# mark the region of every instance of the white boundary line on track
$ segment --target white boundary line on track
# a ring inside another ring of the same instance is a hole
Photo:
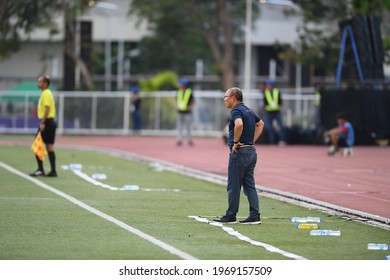
[[[183,252],[168,244],[131,226],[90,206],[75,198],[46,184],[39,180],[29,176],[10,166],[0,161],[0,166],[5,169],[12,173],[21,177],[37,185],[42,188],[47,190],[61,197],[94,214],[108,221],[113,223],[122,228],[152,243],[173,254],[178,256],[183,259],[188,260],[198,260],[196,258],[184,252]]]
[[[208,219],[198,216],[189,216],[187,217],[192,218],[200,222],[206,223],[210,225],[215,226],[220,228],[229,234],[236,237],[241,240],[249,243],[252,245],[262,247],[268,251],[274,253],[280,254],[286,257],[297,260],[307,260],[307,259],[301,256],[291,253],[287,252],[276,247],[268,244],[253,240],[230,227],[224,226],[222,223],[210,221]]]

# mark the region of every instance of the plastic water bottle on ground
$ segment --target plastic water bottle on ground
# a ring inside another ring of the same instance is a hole
[[[390,250],[390,246],[386,244],[382,243],[368,243],[367,248],[369,250]]]
[[[310,233],[310,235],[315,236],[339,236],[341,235],[341,231],[337,230],[311,230]]]
[[[293,217],[289,219],[291,220],[289,221],[294,222],[300,222],[304,223],[307,222],[307,218],[301,217]]]
[[[322,219],[318,217],[293,217],[289,219],[291,220],[289,221],[293,222],[308,223],[308,222],[311,223],[317,223],[322,222]]]
[[[152,165],[154,169],[154,171],[160,172],[163,171],[163,167],[162,166],[159,162],[154,162],[156,163],[152,163],[154,164]]]
[[[140,187],[137,185],[125,185],[118,190],[140,190]]]
[[[316,224],[311,224],[304,223],[297,225],[297,228],[302,229],[319,229],[319,226]]]
[[[92,174],[91,177],[91,178],[100,180],[104,180],[107,179],[107,175],[106,174],[94,173],[96,174]]]
[[[82,168],[82,164],[74,163],[70,164],[69,165],[69,169],[72,170],[81,170]]]
[[[318,217],[307,217],[307,222],[312,222],[317,223],[322,222],[322,219]]]

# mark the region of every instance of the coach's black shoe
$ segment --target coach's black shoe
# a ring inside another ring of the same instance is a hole
[[[58,177],[57,173],[55,172],[57,171],[51,171],[45,176],[48,177]]]
[[[44,171],[37,169],[39,170],[34,171],[34,172],[29,174],[30,176],[35,177],[41,176],[45,176],[45,175]]]
[[[223,217],[212,220],[215,222],[224,223],[236,223],[236,218],[234,217],[223,216]]]
[[[260,216],[252,217],[250,216],[246,219],[238,222],[241,224],[261,224]]]

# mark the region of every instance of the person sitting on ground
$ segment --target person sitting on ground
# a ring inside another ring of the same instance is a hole
[[[328,155],[333,155],[338,152],[340,147],[347,148],[352,148],[354,144],[355,138],[354,130],[352,125],[347,119],[344,113],[340,113],[337,117],[338,126],[329,130],[324,133],[325,141],[332,143],[328,151]]]

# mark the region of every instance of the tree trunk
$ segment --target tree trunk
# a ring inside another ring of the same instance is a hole
[[[81,77],[84,84],[87,90],[93,89],[93,82],[89,70],[84,62],[77,54],[75,43],[76,34],[74,26],[74,18],[69,10],[69,7],[65,6],[64,9],[64,15],[65,27],[67,35],[65,35],[64,42],[64,54],[68,56],[72,59],[74,65],[80,68]],[[65,76],[65,71],[64,74]]]
[[[220,36],[213,36],[213,32],[206,28],[193,0],[190,0],[186,3],[190,13],[205,39],[210,49],[216,65],[218,65],[218,73],[221,79],[221,86],[223,91],[235,85],[235,77],[233,69],[233,50],[232,29],[230,23],[230,16],[227,4],[227,0],[217,0],[216,10],[215,14],[218,16],[218,20],[221,24],[217,27],[220,28],[222,34],[218,34],[221,32],[215,32]],[[216,38],[224,43],[221,47],[219,42],[218,42]]]

